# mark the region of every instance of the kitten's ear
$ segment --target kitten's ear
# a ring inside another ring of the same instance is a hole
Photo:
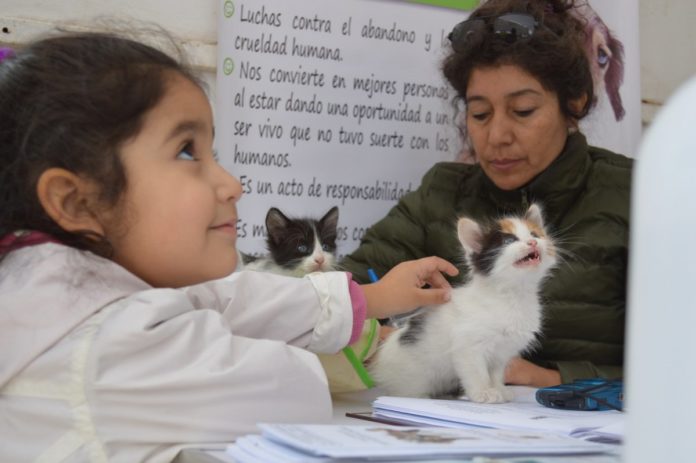
[[[279,209],[273,207],[269,209],[266,218],[266,226],[268,234],[273,240],[277,244],[281,237],[281,232],[286,228],[290,221]]]
[[[324,227],[331,229],[336,229],[338,224],[339,210],[337,206],[333,206],[319,221]]]
[[[544,222],[542,213],[541,208],[537,203],[532,203],[529,208],[525,214],[525,220],[534,223],[542,229],[544,228]]]
[[[477,222],[467,218],[459,218],[457,225],[457,232],[459,240],[467,255],[474,254],[480,252],[481,248],[482,231]]]

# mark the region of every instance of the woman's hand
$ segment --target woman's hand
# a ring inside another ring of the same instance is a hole
[[[378,282],[362,286],[367,302],[367,318],[386,318],[392,315],[408,312],[421,306],[439,304],[449,301],[452,289],[442,273],[452,276],[458,275],[458,269],[450,263],[438,257],[429,257],[421,259],[403,262],[394,267]],[[431,286],[427,289],[423,288],[426,284]]]
[[[560,374],[557,370],[547,369],[539,366],[519,357],[514,357],[508,364],[505,370],[505,383],[513,385],[521,385],[537,387],[542,387],[553,386],[561,384],[561,378]]]

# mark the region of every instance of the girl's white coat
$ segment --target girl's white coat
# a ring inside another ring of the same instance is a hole
[[[331,404],[326,377],[315,355],[307,351],[334,353],[346,345],[352,331],[352,308],[345,273],[319,273],[300,279],[255,272],[239,272],[221,280],[182,289],[155,289],[111,261],[57,244],[44,244],[11,252],[0,264],[0,417],[0,461],[168,462],[185,446],[221,447],[243,433],[256,432],[256,422],[319,422],[331,419]]]

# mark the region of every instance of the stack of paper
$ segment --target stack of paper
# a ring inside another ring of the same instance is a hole
[[[583,455],[604,453],[609,450],[608,446],[551,433],[524,431],[485,429],[461,429],[426,427],[410,427],[379,425],[366,426],[261,424],[262,435],[243,436],[227,449],[227,453],[240,463],[263,462],[358,462],[370,460],[387,461],[415,461],[470,458],[475,456],[566,455]]]
[[[382,396],[373,401],[373,416],[377,419],[381,418],[395,422],[456,428],[484,427],[502,429],[527,430],[549,432],[580,438],[609,442],[620,443],[623,436],[623,424],[625,420],[625,414],[617,411],[576,411],[547,408],[525,397],[518,397],[512,402],[501,404],[480,404],[471,402],[465,399],[450,400],[424,399]]]

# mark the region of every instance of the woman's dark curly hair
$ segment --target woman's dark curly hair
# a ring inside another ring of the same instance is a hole
[[[121,145],[140,131],[145,114],[159,102],[165,93],[168,73],[175,72],[199,83],[187,67],[161,51],[139,42],[111,33],[67,33],[36,41],[0,63],[0,218],[0,237],[17,230],[34,230],[44,232],[71,246],[108,256],[112,249],[103,237],[92,236],[88,233],[69,233],[62,229],[44,212],[36,193],[38,178],[48,168],[59,167],[94,181],[100,188],[100,202],[109,208],[116,205],[127,185],[126,177],[119,155]]]
[[[574,11],[574,0],[487,0],[471,14],[470,19],[479,18],[490,20],[505,13],[529,13],[536,19],[538,26],[530,38],[510,43],[503,38],[487,30],[475,47],[470,47],[462,52],[452,50],[442,63],[443,74],[457,92],[459,99],[465,99],[470,76],[474,69],[507,65],[517,66],[536,78],[545,89],[557,94],[562,114],[577,121],[587,115],[594,101],[593,83],[589,63],[583,48],[585,36],[584,25]],[[587,96],[586,103],[580,108],[575,107],[571,102]]]

